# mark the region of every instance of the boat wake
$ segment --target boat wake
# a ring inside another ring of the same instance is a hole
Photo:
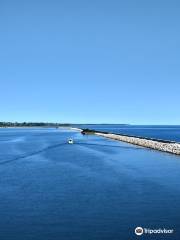
[[[23,159],[37,155],[44,152],[52,149],[57,148],[64,145],[69,145],[68,142],[63,142],[65,143],[60,143],[48,146],[39,150],[24,154],[8,160],[2,161],[1,160],[0,165],[2,165],[10,163]],[[139,147],[134,147],[124,146],[105,144],[94,143],[80,142],[76,142],[75,140],[74,145],[80,145],[91,146],[104,147],[108,147],[128,149],[142,149]]]
[[[55,148],[57,148],[63,145],[67,145],[67,142],[63,143],[60,143],[46,147],[36,151],[29,153],[24,154],[16,157],[15,158],[3,161],[0,162],[0,165],[2,165],[17,161],[23,159],[36,155],[40,154],[41,153],[49,150]]]

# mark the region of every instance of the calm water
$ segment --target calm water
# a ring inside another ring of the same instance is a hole
[[[180,157],[135,146],[124,143],[108,140],[93,136],[81,136],[78,132],[50,129],[0,129],[0,240],[117,240],[146,239],[141,237],[136,237],[134,233],[134,227],[139,226],[150,228],[170,228],[175,230],[175,234],[169,236],[159,235],[147,239],[180,239]],[[70,136],[75,139],[75,145],[69,145],[65,142]]]
[[[81,127],[86,128],[114,133],[124,134],[138,136],[151,138],[167,140],[173,141],[180,142],[180,125],[176,126],[160,125],[135,125],[120,125],[116,124],[108,125],[104,125],[96,124],[98,125],[93,125],[87,124],[89,125],[80,125]]]

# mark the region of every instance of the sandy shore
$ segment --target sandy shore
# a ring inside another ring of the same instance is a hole
[[[72,127],[59,127],[57,128],[62,129],[60,128],[70,130],[77,131],[81,132],[83,130],[78,128]]]

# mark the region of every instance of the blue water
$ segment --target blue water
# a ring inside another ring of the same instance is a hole
[[[101,131],[105,131],[113,133],[124,134],[143,137],[159,139],[172,141],[179,142],[180,142],[180,125],[176,126],[160,125],[122,125],[118,124],[106,125],[99,125],[101,124],[93,125],[88,124],[86,125],[78,125],[83,128],[87,128]]]
[[[65,130],[51,129],[0,129],[0,240],[113,240],[146,239],[142,237],[136,237],[133,229],[137,226],[149,228],[167,228],[174,229],[175,233],[168,237],[163,235],[147,236],[147,239],[168,239],[180,240],[180,157],[128,144],[93,136],[82,136],[79,132]],[[66,143],[69,137],[75,138],[75,144],[71,145]]]

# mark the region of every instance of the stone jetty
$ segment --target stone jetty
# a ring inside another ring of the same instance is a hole
[[[147,139],[139,137],[130,136],[120,135],[119,134],[103,133],[94,131],[94,134],[100,136],[116,140],[126,142],[132,144],[157,150],[174,154],[180,155],[180,143],[172,142],[168,141]]]
[[[163,140],[156,139],[146,138],[135,136],[131,136],[119,134],[114,134],[106,132],[102,132],[94,130],[88,129],[82,129],[81,132],[83,134],[92,134],[108,138],[115,140],[121,141],[136,145],[161,151],[178,155],[180,155],[180,143]]]

